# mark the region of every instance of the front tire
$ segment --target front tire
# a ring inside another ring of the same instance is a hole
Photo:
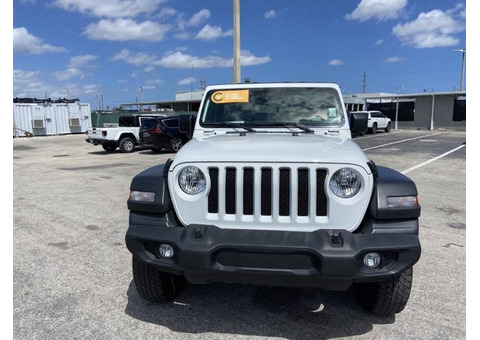
[[[120,151],[123,153],[130,153],[134,151],[135,147],[135,141],[133,138],[129,137],[126,137],[122,139],[119,144]]]
[[[386,129],[385,127],[385,132],[387,132],[387,133],[391,131],[391,123],[390,121],[387,125]]]
[[[144,299],[152,302],[159,303],[171,301],[176,297],[182,286],[184,281],[183,277],[159,271],[147,264],[139,260],[133,256],[132,259],[132,265],[134,282],[138,293]]]
[[[408,301],[410,295],[413,275],[413,269],[409,268],[407,271],[397,276],[390,277],[386,281],[369,283],[356,283],[355,285],[357,297],[360,302],[367,311],[379,316],[390,316],[401,312],[405,307]]]

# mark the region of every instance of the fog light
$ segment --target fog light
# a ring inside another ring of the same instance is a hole
[[[368,268],[378,268],[381,262],[381,256],[377,253],[369,253],[365,255],[363,259],[363,264]]]
[[[161,244],[159,247],[159,253],[161,257],[169,259],[173,257],[174,255],[174,250],[172,246],[168,244]]]

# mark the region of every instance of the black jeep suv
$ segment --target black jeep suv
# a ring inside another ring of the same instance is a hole
[[[174,152],[177,152],[189,139],[188,135],[179,131],[179,116],[167,116],[162,117],[152,118],[143,120],[139,131],[140,141],[143,146],[147,146],[154,152],[159,152],[164,148],[169,149]]]

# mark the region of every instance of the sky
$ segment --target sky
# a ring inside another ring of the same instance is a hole
[[[233,82],[233,0],[206,0],[202,1],[168,0],[13,0],[13,71],[13,97],[60,98],[78,98],[81,103],[90,103],[92,109],[111,109],[125,102],[173,100],[176,92],[200,89],[202,78],[207,85]],[[272,0],[240,0],[241,79],[249,78],[253,82],[276,81],[317,81],[338,83],[344,94],[367,92],[408,93],[450,91],[461,88],[462,53],[454,51],[466,48],[466,1],[444,0],[349,0],[338,1],[316,0]]]

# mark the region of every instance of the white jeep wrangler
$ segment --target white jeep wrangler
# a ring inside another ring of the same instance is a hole
[[[420,210],[415,184],[405,176],[391,169],[374,165],[351,138],[352,130],[364,131],[367,123],[366,116],[353,116],[348,120],[339,86],[329,83],[282,83],[250,84],[207,86],[195,123],[191,125],[193,137],[169,162],[144,170],[132,180],[128,206],[130,213],[126,244],[133,255],[133,275],[138,294],[149,301],[162,302],[174,299],[185,279],[192,284],[218,282],[281,286],[311,286],[331,290],[346,290],[354,285],[360,302],[367,310],[379,315],[390,315],[403,310],[409,298],[412,281],[412,267],[420,258],[421,248],[418,236]],[[186,116],[180,123],[182,130],[188,130],[192,119]]]

